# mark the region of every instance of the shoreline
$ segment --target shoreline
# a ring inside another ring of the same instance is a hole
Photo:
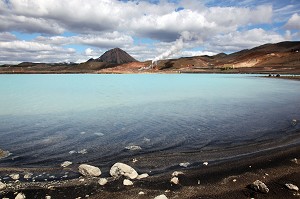
[[[27,198],[33,198],[33,196],[39,196],[39,198],[45,198],[48,194],[52,198],[74,198],[78,197],[85,198],[88,194],[90,198],[114,198],[118,199],[125,198],[153,198],[158,195],[164,194],[169,198],[249,198],[253,196],[267,198],[288,198],[300,193],[286,189],[284,183],[292,183],[298,186],[300,185],[300,155],[300,145],[295,145],[268,152],[254,155],[250,157],[246,157],[239,160],[222,162],[217,164],[209,164],[200,168],[182,169],[175,170],[183,172],[183,175],[179,175],[179,184],[177,185],[170,183],[172,176],[172,171],[152,176],[139,180],[133,180],[134,185],[126,187],[122,184],[123,178],[116,179],[112,177],[108,178],[108,184],[103,186],[98,185],[99,177],[82,177],[66,180],[59,180],[50,182],[22,182],[18,181],[7,183],[7,188],[0,192],[0,196],[4,197],[13,198],[15,192],[21,192],[25,194]],[[270,188],[270,192],[265,194],[251,190],[247,186],[256,180],[261,180]],[[30,169],[2,168],[0,172],[12,172],[30,171]],[[144,195],[139,195],[138,192],[144,192]],[[66,167],[63,171],[70,171]],[[50,168],[41,171],[46,172]]]

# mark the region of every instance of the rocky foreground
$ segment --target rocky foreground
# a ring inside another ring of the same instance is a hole
[[[77,167],[77,172],[81,175],[77,178],[64,180],[51,180],[51,178],[47,178],[43,181],[37,181],[40,170],[36,169],[26,169],[0,168],[0,174],[6,173],[9,177],[0,177],[0,198],[20,199],[29,198],[43,198],[47,199],[72,198],[72,199],[89,198],[95,199],[100,198],[132,199],[149,198],[154,199],[179,198],[183,199],[188,198],[221,198],[230,199],[234,198],[238,199],[247,198],[300,198],[299,190],[300,180],[299,154],[300,145],[289,149],[283,149],[275,154],[267,154],[237,161],[229,162],[222,164],[211,164],[208,162],[203,162],[203,167],[199,168],[189,169],[189,164],[185,163],[181,163],[181,170],[173,171],[169,171],[163,174],[152,176],[146,173],[139,174],[134,168],[134,162],[139,161],[137,158],[129,164],[119,163],[112,165],[108,173],[103,173],[100,168],[93,165],[86,164],[82,164]],[[73,162],[65,161],[60,166],[67,176],[71,166],[74,166]],[[49,169],[47,177],[53,175]]]

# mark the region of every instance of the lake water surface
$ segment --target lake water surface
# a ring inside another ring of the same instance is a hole
[[[12,155],[0,160],[0,166],[11,167],[55,167],[67,160],[76,163],[86,162],[106,168],[115,162],[122,161],[127,162],[134,158],[148,157],[149,167],[158,171],[172,167],[181,162],[189,162],[192,166],[207,160],[211,162],[280,147],[284,145],[299,144],[300,116],[300,81],[262,78],[251,75],[189,74],[172,75],[168,74],[134,75],[94,75],[83,74],[79,75],[0,75],[0,149],[9,151]],[[162,157],[164,162],[155,162],[153,156]],[[140,165],[140,169],[149,169],[144,165]]]

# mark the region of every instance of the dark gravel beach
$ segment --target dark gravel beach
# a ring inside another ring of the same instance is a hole
[[[188,169],[181,169],[182,173],[178,175],[179,183],[177,185],[170,182],[172,175],[172,171],[161,174],[152,176],[139,180],[133,180],[133,186],[123,186],[123,178],[108,178],[108,183],[102,187],[98,183],[99,177],[81,177],[73,179],[48,182],[23,182],[17,181],[7,183],[7,187],[1,191],[1,198],[14,198],[16,194],[21,192],[25,194],[26,198],[44,198],[49,195],[52,199],[67,198],[111,198],[122,199],[126,198],[130,199],[137,198],[154,198],[159,195],[163,194],[169,198],[233,198],[299,198],[299,193],[288,189],[284,184],[289,183],[300,186],[300,174],[299,159],[300,145],[297,146],[287,147],[269,151],[245,158],[227,162],[211,165],[209,164],[200,168]],[[19,169],[1,168],[0,172],[17,173],[32,172],[36,173],[55,172],[56,169]],[[261,193],[250,188],[252,183],[257,180],[260,180],[266,184],[270,191],[267,193]]]

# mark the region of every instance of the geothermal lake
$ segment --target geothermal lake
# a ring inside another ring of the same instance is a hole
[[[136,166],[139,170],[158,172],[174,168],[183,162],[190,162],[189,167],[196,167],[202,165],[203,161],[215,162],[224,161],[232,159],[300,143],[299,133],[300,127],[300,81],[295,81],[257,77],[252,75],[190,74],[109,75],[67,75],[0,75],[0,148],[11,153],[8,157],[0,159],[0,167],[58,167],[62,162],[67,160],[77,164],[86,162],[107,169],[116,161],[129,162],[136,157],[139,161]]]

